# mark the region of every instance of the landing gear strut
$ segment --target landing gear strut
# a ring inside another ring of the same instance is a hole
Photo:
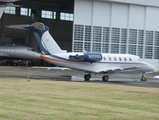
[[[108,75],[104,75],[102,78],[103,81],[108,81],[109,80],[109,76]]]
[[[88,74],[84,75],[84,77],[85,81],[89,81],[91,77],[91,74]]]

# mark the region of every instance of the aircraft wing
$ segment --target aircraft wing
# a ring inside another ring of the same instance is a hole
[[[123,68],[117,67],[109,69],[104,69],[96,71],[94,72],[97,73],[101,73],[106,72],[111,73],[120,71],[125,70],[132,70],[137,68],[141,68],[138,66],[134,67],[121,67]],[[62,71],[67,70],[73,70],[73,69],[62,67],[44,67],[36,66],[31,67],[34,69],[41,69],[54,70],[64,70]],[[77,71],[79,71],[78,69]]]
[[[101,73],[106,72],[110,73],[117,72],[125,70],[132,70],[138,68],[140,68],[140,66],[136,66],[134,67],[117,67],[106,69],[104,69],[96,71],[96,73]]]
[[[26,30],[28,30],[23,27],[30,24],[22,24],[20,25],[10,25],[5,27],[9,28],[14,29]]]
[[[34,69],[41,69],[54,70],[72,70],[70,68],[60,67],[44,67],[36,66],[31,67]]]

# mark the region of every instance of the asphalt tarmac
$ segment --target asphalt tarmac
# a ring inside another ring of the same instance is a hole
[[[83,77],[84,73],[84,72],[72,70],[49,70],[45,68],[40,69],[38,68],[34,69],[30,67],[26,68],[28,67],[12,66],[0,66],[0,76],[19,77],[28,79],[45,80],[64,81],[65,81],[84,82],[89,83],[89,82],[97,84],[114,84],[131,86],[146,87],[155,88],[159,88],[159,80],[153,80],[152,78],[157,75],[159,75],[159,73],[154,73],[148,74],[146,75],[148,80],[146,81],[140,81],[141,75],[139,74],[118,74],[114,74],[110,76],[110,80],[107,82],[103,82],[101,78],[102,78],[102,75],[92,75],[92,77],[90,81],[86,82]]]

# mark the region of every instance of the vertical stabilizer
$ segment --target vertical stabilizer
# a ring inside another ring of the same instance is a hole
[[[43,23],[37,22],[35,23],[34,23],[30,25],[23,27],[30,30],[34,33],[34,35],[35,37],[42,52],[42,53],[47,54],[52,53],[50,54],[61,53],[67,52],[62,50],[61,49],[52,37],[49,32],[49,27],[45,26]]]

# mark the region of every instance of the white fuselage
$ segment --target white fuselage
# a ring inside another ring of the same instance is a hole
[[[59,66],[67,67],[73,69],[80,70],[88,72],[98,73],[103,72],[113,72],[118,71],[125,72],[123,71],[130,72],[150,72],[154,71],[154,67],[151,65],[145,62],[140,58],[138,56],[126,54],[102,54],[102,60],[99,62],[92,62],[94,63],[79,61],[74,61],[69,59],[70,54],[71,55],[74,56],[78,54],[79,55],[83,55],[83,53],[59,53],[61,54],[47,55],[41,55],[41,58],[49,62]]]

